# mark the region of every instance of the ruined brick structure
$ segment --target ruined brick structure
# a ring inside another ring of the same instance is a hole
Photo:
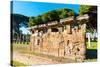
[[[30,43],[30,48],[32,51],[39,52],[45,54],[51,55],[59,57],[63,57],[72,59],[78,61],[84,61],[85,57],[86,48],[85,39],[85,34],[86,26],[85,22],[89,22],[88,21],[89,16],[87,15],[84,15],[80,16],[75,17],[77,18],[71,17],[63,19],[59,19],[61,20],[59,22],[55,21],[53,21],[47,24],[37,25],[30,28],[29,29],[31,30],[32,34],[30,38],[31,44]]]

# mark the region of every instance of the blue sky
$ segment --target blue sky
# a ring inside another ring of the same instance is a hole
[[[76,4],[65,4],[51,3],[38,2],[34,2],[22,1],[13,1],[13,12],[11,13],[23,14],[21,15],[30,16],[37,16],[49,11],[61,8],[69,8],[73,10],[74,12],[78,13],[78,12],[80,5]],[[25,33],[26,35],[27,31],[23,26],[21,29],[23,32],[24,33]]]
[[[34,2],[20,1],[13,1],[13,13],[24,14],[22,15],[31,16],[36,16],[42,14],[51,10],[62,8],[69,8],[73,10],[77,13],[80,6],[81,5],[77,5],[73,4],[75,5],[69,4],[65,4],[51,3],[38,2]]]

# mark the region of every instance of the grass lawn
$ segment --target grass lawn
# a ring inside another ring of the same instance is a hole
[[[11,60],[11,65],[15,67],[18,66],[26,66],[26,65],[18,61],[14,61],[16,60],[12,61]]]
[[[97,60],[97,42],[90,42],[90,46],[91,44],[90,48],[87,41],[86,43],[87,47],[87,55],[86,53],[87,58],[86,61],[89,62],[96,62]]]
[[[96,59],[87,59],[86,62],[96,62],[98,60]]]
[[[97,49],[97,42],[90,42],[90,46],[91,44],[90,48],[87,41],[86,43],[87,47],[87,49]]]

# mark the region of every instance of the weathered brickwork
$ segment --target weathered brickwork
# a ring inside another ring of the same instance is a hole
[[[61,26],[56,26],[58,25],[54,26],[55,27],[59,30],[56,32],[52,32],[51,28],[53,28],[51,27],[47,28],[47,32],[43,33],[42,29],[40,32],[39,29],[36,29],[34,33],[31,35],[30,40],[31,38],[30,42],[31,40],[30,49],[33,51],[39,52],[41,53],[55,56],[59,57],[63,57],[72,59],[80,62],[84,61],[85,57],[86,48],[85,39],[85,32],[86,26],[84,23],[80,25],[80,29],[78,29],[78,26],[74,26],[73,29],[74,30],[67,28],[64,30],[63,28],[65,27]],[[66,25],[65,23],[64,25]]]

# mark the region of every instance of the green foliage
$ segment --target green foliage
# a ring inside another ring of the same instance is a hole
[[[48,22],[49,20],[49,13],[44,13],[46,14],[42,15],[42,19],[44,23]]]
[[[29,20],[28,26],[31,27],[29,26],[35,25],[35,21],[34,17],[30,17]]]
[[[44,23],[48,23],[48,22],[57,20],[57,21],[61,19],[66,18],[70,16],[75,16],[77,14],[73,13],[75,12],[70,9],[62,8],[64,9],[61,9],[53,10],[43,14],[44,15],[40,15],[38,16],[33,18],[29,18],[29,24],[28,22],[29,27],[36,25],[43,24]]]
[[[43,24],[42,16],[38,15],[40,16],[38,16],[35,18],[37,26],[39,24]]]
[[[94,29],[90,28],[88,29],[87,27],[86,32],[94,33]]]
[[[89,47],[88,42],[89,41],[86,42],[87,48],[88,49],[97,49],[97,42],[90,42],[91,46],[92,47]]]
[[[68,16],[75,16],[75,12],[74,14],[73,11],[70,10],[68,13]]]
[[[63,8],[64,9],[59,9],[58,12],[59,18],[61,19],[71,16],[75,16],[74,10],[73,12],[71,9],[67,9]]]
[[[14,24],[18,24],[20,26],[25,25],[23,26],[27,26],[27,23],[25,22],[28,22],[28,17],[20,14],[11,14],[11,17]]]
[[[88,13],[90,10],[91,6],[85,5],[81,5],[79,11],[79,15],[82,15]]]
[[[86,23],[87,27],[86,30],[87,28],[87,32],[92,32],[93,33],[96,28],[97,31],[97,6],[93,6],[85,5],[81,5],[79,11],[79,15],[88,14],[89,16],[90,17],[88,22]]]
[[[11,60],[11,65],[14,66],[27,66],[25,64],[21,63],[18,61],[14,61],[16,60],[12,61]]]
[[[51,21],[58,20],[59,19],[59,15],[58,15],[56,10],[53,10],[49,12],[49,20]]]
[[[27,23],[29,18],[26,16],[19,14],[11,14],[11,22],[12,26],[11,30],[12,28],[15,33],[20,33],[20,32],[19,28],[23,26],[26,27],[29,25]]]
[[[97,62],[97,59],[87,59],[86,62]]]
[[[68,17],[67,12],[65,9],[62,9],[58,11],[60,19]]]

